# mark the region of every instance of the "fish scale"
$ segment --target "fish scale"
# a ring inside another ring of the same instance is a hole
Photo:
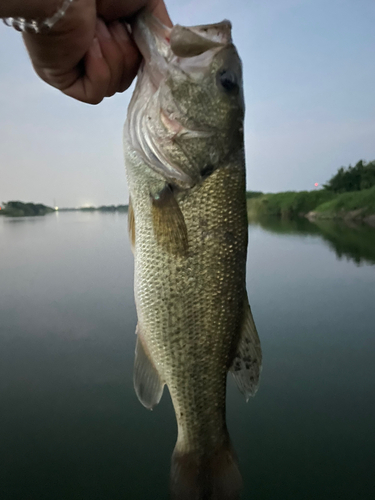
[[[129,182],[136,224],[135,280],[137,284],[136,297],[140,327],[153,359],[170,391],[178,422],[179,431],[184,436],[178,446],[189,448],[202,445],[202,437],[212,428],[216,429],[223,425],[223,411],[218,414],[215,408],[215,403],[224,411],[225,404],[226,373],[238,330],[245,285],[244,281],[247,238],[246,207],[244,201],[240,211],[238,206],[229,213],[226,204],[226,198],[237,199],[242,195],[244,187],[244,174],[240,180],[233,173],[235,166],[230,165],[219,170],[179,203],[187,226],[190,252],[187,258],[177,259],[159,247],[153,236],[149,189],[141,190],[137,179]],[[201,407],[215,410],[207,418],[199,419],[195,407],[201,412]],[[207,222],[206,237],[202,242],[200,218]],[[229,243],[225,236],[228,231],[236,235]],[[189,379],[195,375],[197,383],[191,384]],[[243,170],[243,160],[239,159],[240,163],[238,170]]]

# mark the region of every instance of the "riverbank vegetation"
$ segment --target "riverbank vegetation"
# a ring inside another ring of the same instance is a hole
[[[278,216],[288,218],[292,218],[298,216],[303,216],[322,203],[333,199],[335,195],[325,190],[318,190],[314,191],[288,192],[265,194],[252,198],[248,198],[248,210],[249,216]]]
[[[375,223],[375,186],[371,188],[362,190],[344,193],[336,196],[331,200],[317,206],[312,213],[309,214],[310,217],[321,218],[338,218],[359,219],[364,219],[373,217]]]
[[[349,166],[348,168],[341,167],[335,175],[326,183],[322,189],[312,191],[290,192],[273,193],[265,194],[257,192],[249,192],[247,197],[248,213],[250,218],[266,216],[276,216],[284,218],[292,218],[300,216],[306,216],[310,218],[331,218],[363,220],[375,225],[375,161],[368,163],[361,160],[353,167]]]
[[[339,194],[349,192],[365,190],[372,188],[375,184],[375,160],[371,162],[367,163],[361,160],[353,167],[349,165],[349,168],[341,167],[335,175],[323,186],[325,189]]]

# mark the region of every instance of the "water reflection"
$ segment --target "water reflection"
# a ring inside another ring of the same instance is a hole
[[[342,221],[322,220],[312,222],[304,218],[300,218],[293,220],[276,218],[253,219],[249,221],[249,225],[256,225],[260,226],[267,231],[280,234],[295,234],[322,238],[335,253],[338,259],[346,258],[349,261],[354,261],[358,266],[364,263],[371,264],[375,264],[375,229],[365,224],[346,223]]]
[[[7,224],[28,223],[28,224],[35,223],[41,223],[46,221],[46,217],[44,216],[37,216],[17,217],[13,217],[4,216],[0,217],[0,223]],[[51,216],[50,214],[49,217]]]

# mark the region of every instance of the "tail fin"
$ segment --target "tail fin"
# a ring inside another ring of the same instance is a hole
[[[239,500],[242,488],[242,479],[237,465],[237,461],[233,450],[229,442],[214,452],[210,455],[202,456],[192,453],[182,453],[175,450],[172,457],[171,476],[171,496],[172,500]]]

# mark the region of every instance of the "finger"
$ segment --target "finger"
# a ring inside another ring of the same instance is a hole
[[[83,76],[78,79],[69,87],[62,90],[67,95],[83,102],[91,104],[97,104],[101,102],[106,95],[111,79],[111,74],[107,63],[103,56],[98,38],[94,37],[89,49],[84,58],[83,63],[84,68],[83,72]]]
[[[116,91],[121,92],[125,91],[131,84],[137,73],[142,57],[137,47],[131,37],[126,27],[126,25],[117,21],[113,23],[109,26],[109,30],[118,45],[122,57],[121,72],[121,78],[118,84]]]
[[[104,58],[110,71],[110,79],[106,93],[106,98],[116,93],[122,78],[123,68],[123,54],[119,45],[106,25],[103,20],[99,19],[98,18],[96,26],[96,32],[100,45],[101,50]]]
[[[141,56],[124,25],[118,22],[113,24],[108,30],[103,21],[99,20],[95,34],[96,35],[83,61],[83,71],[74,78],[74,83],[70,84],[61,89],[66,95],[87,103],[94,104],[100,103],[104,97],[110,96],[117,92],[122,92],[128,88],[136,75],[141,60]]]
[[[166,26],[172,26],[172,23],[168,14],[165,4],[163,0],[134,0],[120,1],[96,0],[97,14],[108,22],[117,20],[118,19],[125,19],[129,20],[138,12],[143,8],[148,10],[161,20]]]

